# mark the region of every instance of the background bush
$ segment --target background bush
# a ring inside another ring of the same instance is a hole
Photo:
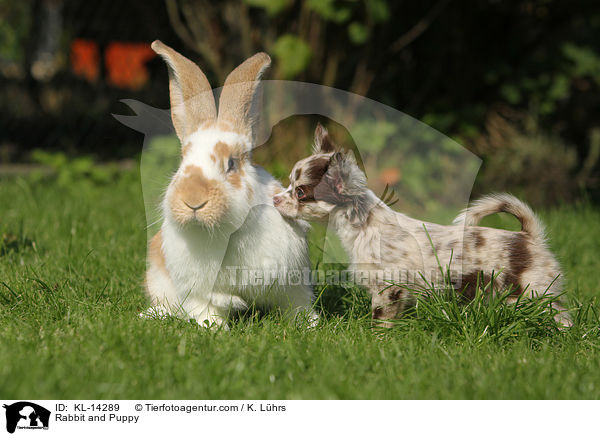
[[[412,115],[457,140],[484,158],[486,163],[477,189],[520,190],[531,201],[544,204],[585,194],[598,201],[599,171],[597,139],[600,73],[600,10],[593,2],[557,0],[498,1],[486,0],[441,0],[417,2],[382,0],[226,0],[218,3],[205,0],[169,0],[81,2],[74,0],[0,0],[0,163],[31,160],[30,150],[42,149],[106,161],[134,157],[142,148],[139,134],[119,124],[108,114],[127,112],[118,100],[130,97],[161,108],[168,108],[167,75],[162,62],[146,53],[135,70],[136,55],[107,56],[116,45],[142,44],[141,50],[158,37],[198,63],[208,75],[214,87],[221,85],[228,71],[259,49],[269,52],[275,63],[267,78],[314,82],[364,95]],[[96,47],[96,68],[86,64],[83,73],[74,67],[74,46],[77,41]],[[288,161],[271,162],[275,172],[289,167]],[[500,127],[496,121],[499,112],[506,122]],[[116,73],[130,81],[114,81]],[[377,135],[385,135],[385,126],[379,126]]]

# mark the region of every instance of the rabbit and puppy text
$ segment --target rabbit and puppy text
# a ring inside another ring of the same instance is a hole
[[[212,90],[206,77],[197,65],[159,41],[152,43],[152,49],[165,60],[168,66],[172,121],[181,144],[182,160],[167,189],[162,203],[163,221],[161,229],[150,242],[145,286],[153,304],[143,315],[172,315],[192,318],[202,325],[225,325],[232,312],[245,310],[252,304],[265,309],[279,308],[285,313],[293,315],[304,312],[314,321],[317,315],[312,311],[313,292],[309,285],[274,282],[259,284],[239,282],[236,272],[241,268],[256,271],[274,271],[299,270],[310,267],[306,237],[307,223],[282,217],[273,206],[272,197],[283,188],[271,175],[251,162],[250,157],[254,145],[252,106],[260,77],[270,63],[269,55],[259,53],[246,60],[227,77],[220,97],[218,115]]]
[[[491,280],[495,289],[512,289],[509,300],[515,300],[519,295],[532,296],[547,293],[558,296],[562,289],[559,264],[546,246],[543,226],[528,206],[513,196],[506,194],[491,195],[480,199],[462,213],[452,225],[440,225],[418,220],[392,210],[367,187],[365,175],[358,166],[351,152],[338,151],[325,128],[318,124],[315,134],[313,155],[296,163],[290,175],[290,184],[287,190],[274,196],[273,203],[283,216],[294,219],[323,220],[328,218],[349,257],[351,271],[363,272],[400,271],[404,281],[390,283],[383,274],[368,274],[367,287],[371,295],[373,319],[388,327],[415,298],[411,290],[427,288],[431,285],[443,286],[447,271],[437,275],[441,266],[453,265],[449,272],[453,288],[467,296],[474,295],[478,282],[483,286]],[[476,226],[483,217],[498,212],[506,212],[515,216],[521,222],[522,230],[518,232]],[[554,305],[558,312],[555,319],[564,326],[570,325],[570,318],[556,301]]]

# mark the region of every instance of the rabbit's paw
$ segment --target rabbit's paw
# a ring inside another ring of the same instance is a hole
[[[171,313],[164,307],[159,305],[157,306],[152,306],[147,309],[139,314],[138,316],[143,319],[165,319],[169,317]]]
[[[230,329],[226,321],[227,319],[226,315],[221,313],[213,309],[206,309],[201,312],[197,314],[190,314],[193,320],[203,327],[216,330],[221,329],[228,331]]]

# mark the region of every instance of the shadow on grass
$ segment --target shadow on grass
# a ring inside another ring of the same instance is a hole
[[[513,290],[493,291],[491,283],[478,284],[476,294],[469,298],[449,287],[412,290],[413,304],[398,319],[393,321],[394,326],[389,329],[378,328],[371,323],[370,297],[364,288],[351,284],[321,284],[316,286],[314,308],[319,313],[320,319],[317,328],[332,329],[332,335],[339,326],[347,328],[354,326],[366,329],[373,327],[375,336],[392,338],[414,334],[430,336],[441,342],[463,345],[469,347],[492,343],[499,346],[526,339],[532,346],[557,339],[578,341],[595,338],[600,339],[600,304],[594,297],[585,301],[576,301],[571,298],[569,311],[574,325],[569,328],[562,328],[554,319],[557,311],[552,304],[559,297],[548,295],[529,297],[522,295],[515,298]],[[270,331],[277,335],[287,328],[310,331],[310,320],[300,316],[295,319],[285,316],[277,310],[267,312],[253,305],[246,311],[234,314],[229,323],[232,331],[243,335],[253,331]],[[343,265],[327,266],[342,270]]]
[[[21,229],[17,234],[13,233],[7,232],[0,230],[0,256],[4,256],[9,254],[13,252],[17,253],[26,250],[31,249],[36,250],[36,245],[34,240],[26,236]]]

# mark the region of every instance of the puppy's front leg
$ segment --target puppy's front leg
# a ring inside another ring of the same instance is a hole
[[[399,316],[405,308],[406,290],[397,286],[391,286],[387,284],[374,287],[370,289],[372,300],[372,317],[375,324],[377,326],[388,328],[393,327],[394,323],[391,321]]]

